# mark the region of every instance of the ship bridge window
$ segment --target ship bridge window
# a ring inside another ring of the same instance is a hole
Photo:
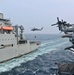
[[[5,25],[10,26],[11,26],[11,23],[9,23],[5,22]]]

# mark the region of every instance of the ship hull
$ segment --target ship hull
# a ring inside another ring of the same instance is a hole
[[[20,26],[18,25],[12,26],[12,24],[10,20],[11,19],[6,19],[4,18],[2,13],[0,13],[0,62],[2,62],[15,58],[23,55],[31,52],[36,50],[39,46],[39,43],[35,42],[29,42],[29,40],[26,40],[24,34],[24,28],[21,24]]]
[[[14,58],[17,58],[23,55],[27,54],[36,50],[36,48],[37,50],[40,45],[39,43],[35,42],[30,42],[28,41],[27,43],[23,44],[19,44],[15,47],[5,47],[1,49],[0,50],[0,63],[7,61]]]

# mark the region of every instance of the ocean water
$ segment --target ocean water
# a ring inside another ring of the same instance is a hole
[[[23,56],[19,58],[13,59],[4,63],[1,63],[0,66],[0,75],[56,75],[57,70],[58,68],[57,64],[54,63],[74,63],[74,53],[70,51],[66,50],[64,50],[64,48],[72,44],[67,40],[69,39],[64,38],[64,39],[59,36],[61,35],[53,34],[27,34],[26,33],[25,38],[30,40],[31,41],[40,41],[41,43],[40,47],[35,51],[29,54],[25,55],[23,55]]]

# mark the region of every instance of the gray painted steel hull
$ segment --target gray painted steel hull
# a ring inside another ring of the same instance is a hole
[[[37,43],[30,43],[28,40],[28,43],[24,44],[19,44],[15,47],[6,47],[2,49],[0,49],[0,63],[7,61],[11,59],[19,57],[25,54],[27,54],[31,52],[36,50],[39,46]]]

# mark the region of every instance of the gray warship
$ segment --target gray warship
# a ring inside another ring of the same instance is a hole
[[[18,26],[19,25],[12,26],[10,19],[5,19],[3,13],[0,13],[0,63],[7,61],[11,59],[19,57],[25,54],[27,54],[31,52],[36,50],[40,45],[40,42],[31,42],[33,41],[29,42],[31,41],[25,39],[24,34],[24,27],[22,25]],[[20,29],[20,34],[19,32]]]

